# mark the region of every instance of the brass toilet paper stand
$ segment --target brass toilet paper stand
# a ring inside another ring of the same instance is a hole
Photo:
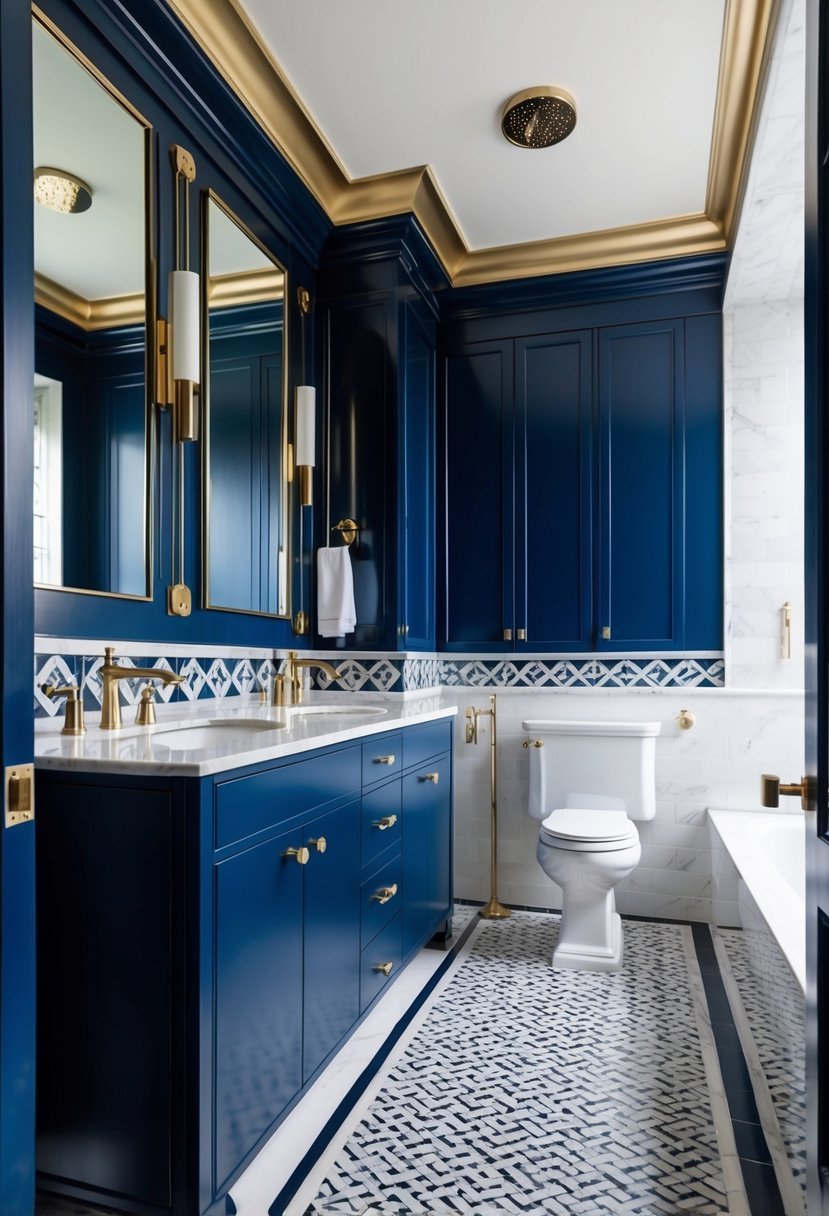
[[[497,739],[496,697],[493,693],[489,698],[490,708],[486,710],[470,707],[466,708],[466,743],[478,743],[478,724],[481,717],[491,717],[490,767],[491,833],[491,868],[490,885],[491,893],[489,901],[478,913],[480,917],[487,919],[504,919],[511,916],[511,910],[503,906],[497,898]]]

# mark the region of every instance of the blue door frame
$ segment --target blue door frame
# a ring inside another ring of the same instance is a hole
[[[32,675],[34,620],[32,554],[33,413],[31,407],[33,376],[33,243],[31,221],[32,144],[31,115],[31,11],[28,0],[3,0],[0,45],[0,157],[3,163],[0,202],[2,295],[0,299],[0,369],[2,376],[2,427],[0,434],[2,485],[0,492],[4,543],[2,558],[2,762],[3,768],[33,761]],[[34,863],[34,824],[27,823],[6,829],[0,823],[0,1213],[4,1216],[26,1216],[34,1207],[34,1030],[35,1016]]]

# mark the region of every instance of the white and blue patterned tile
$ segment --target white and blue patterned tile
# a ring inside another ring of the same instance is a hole
[[[183,676],[184,682],[179,687],[180,692],[185,700],[195,700],[199,698],[205,685],[205,671],[197,658],[191,657],[180,663],[179,674]]]
[[[681,926],[627,922],[625,965],[619,973],[553,971],[549,964],[558,918],[516,912],[508,922],[482,922],[464,963],[454,971],[399,1061],[391,1068],[363,1118],[339,1152],[305,1216],[358,1212],[477,1216],[490,1212],[545,1216],[641,1216],[688,1211],[707,1216],[727,1216],[729,1205],[707,1080],[689,960],[691,931]]]

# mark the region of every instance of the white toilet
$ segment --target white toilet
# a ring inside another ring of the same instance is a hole
[[[621,967],[623,944],[621,920],[615,910],[614,887],[637,866],[642,852],[634,820],[651,820],[655,813],[655,740],[661,729],[658,722],[604,722],[525,720],[522,727],[529,733],[529,813],[541,822],[537,855],[541,868],[564,891],[559,937],[552,958],[553,967],[597,971],[617,970]]]

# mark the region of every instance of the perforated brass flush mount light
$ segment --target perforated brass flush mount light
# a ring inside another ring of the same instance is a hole
[[[575,99],[565,90],[557,86],[540,85],[526,89],[511,97],[504,105],[501,123],[502,132],[508,141],[519,147],[537,149],[549,147],[567,138],[572,132],[576,124],[576,114]]]
[[[35,169],[34,182],[34,197],[36,202],[54,211],[65,214],[79,213],[88,210],[92,201],[92,189],[88,184],[75,176],[59,169],[42,166]]]

